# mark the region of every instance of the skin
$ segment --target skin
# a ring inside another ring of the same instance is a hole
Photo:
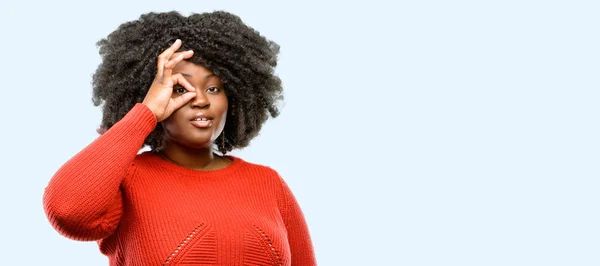
[[[197,170],[214,170],[223,168],[230,164],[231,160],[214,153],[211,145],[221,133],[225,125],[228,106],[228,101],[221,80],[208,69],[202,66],[183,60],[189,58],[193,55],[193,51],[176,52],[181,46],[181,41],[177,40],[172,46],[158,56],[158,69],[157,74],[143,102],[155,115],[158,122],[162,123],[164,130],[163,146],[158,149],[157,155],[166,160],[184,167]],[[207,128],[198,128],[193,126],[190,121],[195,114],[201,112],[213,118],[212,125]]]

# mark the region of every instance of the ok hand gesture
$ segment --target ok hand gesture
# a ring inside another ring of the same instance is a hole
[[[172,71],[176,64],[185,59],[191,58],[193,54],[192,50],[181,52],[175,52],[181,47],[182,41],[177,39],[172,46],[161,53],[158,57],[157,73],[153,82],[143,102],[155,115],[158,121],[161,122],[170,116],[173,112],[181,107],[191,100],[196,94],[194,87],[179,73],[172,75]],[[182,85],[188,92],[174,98],[172,98],[173,88],[176,84]]]

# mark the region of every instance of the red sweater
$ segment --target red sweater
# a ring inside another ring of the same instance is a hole
[[[266,166],[251,163],[230,155],[232,164],[220,170],[200,171],[189,169],[167,162],[149,151],[138,154],[144,140],[155,127],[157,122],[153,113],[144,104],[137,104],[124,118],[62,166],[51,179],[45,191],[43,202],[45,211],[50,222],[57,231],[69,238],[84,241],[96,240],[102,253],[109,257],[110,265],[126,265],[139,266],[164,265],[316,265],[312,243],[303,213],[289,187],[276,171]]]

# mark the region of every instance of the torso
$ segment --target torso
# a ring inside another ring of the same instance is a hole
[[[285,226],[281,217],[278,205],[278,181],[270,169],[258,167],[249,168],[252,174],[248,174],[246,169],[238,166],[237,170],[222,169],[222,176],[183,171],[176,174],[159,166],[153,165],[161,162],[148,160],[138,162],[135,169],[122,185],[123,205],[123,216],[115,234],[102,242],[105,254],[111,259],[111,265],[290,265],[291,256]],[[232,160],[228,158],[229,165],[233,164]]]

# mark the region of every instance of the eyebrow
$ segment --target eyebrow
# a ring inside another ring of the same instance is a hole
[[[192,78],[192,75],[185,73],[181,72],[179,73],[185,77]],[[206,74],[205,79],[207,79],[214,76],[216,77],[217,76],[213,73],[207,75]]]

